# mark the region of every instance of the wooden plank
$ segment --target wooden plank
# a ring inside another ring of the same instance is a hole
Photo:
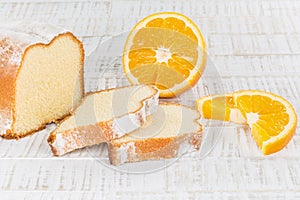
[[[63,26],[73,31],[83,39],[87,55],[92,55],[86,66],[86,87],[88,91],[128,84],[121,67],[120,57],[123,44],[119,44],[119,49],[106,49],[116,54],[116,60],[109,55],[98,54],[94,51],[98,46],[103,47],[111,37],[130,30],[136,22],[151,13],[162,11],[178,11],[192,18],[199,26],[203,32],[208,45],[209,61],[205,74],[196,87],[180,96],[177,101],[187,105],[193,106],[196,98],[207,94],[229,92],[242,89],[259,89],[274,92],[288,99],[299,114],[300,82],[299,67],[300,53],[300,2],[292,0],[255,0],[246,2],[234,0],[224,1],[220,0],[162,1],[112,0],[93,1],[87,2],[82,0],[74,1],[53,0],[46,2],[36,0],[29,2],[25,1],[0,1],[0,20],[6,22],[12,20],[38,20]],[[214,150],[203,160],[200,152],[189,154],[178,160],[167,168],[151,173],[135,175],[117,171],[107,167],[107,150],[105,145],[99,145],[74,152],[60,158],[53,157],[46,141],[52,127],[33,136],[17,141],[0,140],[0,183],[1,199],[121,199],[273,199],[295,199],[300,197],[299,150],[300,146],[299,125],[295,136],[285,149],[274,155],[266,157],[261,154],[246,127],[214,122],[205,121],[207,135],[219,130],[222,134]],[[121,168],[143,170],[140,163]],[[206,140],[202,146],[210,143]],[[210,149],[202,149],[202,153]]]
[[[247,4],[242,4],[237,1],[231,1],[224,5],[222,1],[216,1],[212,3],[209,1],[203,1],[200,3],[197,1],[179,2],[171,0],[168,4],[163,1],[156,1],[156,3],[144,2],[142,4],[135,0],[124,3],[121,1],[69,2],[29,2],[25,3],[9,2],[0,2],[0,17],[1,21],[24,20],[31,20],[38,19],[52,24],[60,25],[73,31],[80,36],[102,36],[106,34],[114,35],[131,29],[137,21],[151,13],[169,10],[177,11],[187,15],[195,21],[206,35],[217,34],[242,34],[246,33],[257,34],[290,34],[295,33],[299,34],[299,30],[297,23],[299,20],[299,11],[300,4],[294,1],[284,1],[284,4],[280,1],[263,1],[262,5],[259,1],[252,1]],[[281,8],[279,17],[276,12],[278,4],[286,9]]]
[[[52,191],[56,190],[63,191],[102,191],[103,193],[132,192],[145,192],[152,193],[181,191],[183,193],[210,192],[214,191],[225,192],[245,191],[252,192],[285,192],[287,188],[291,191],[299,191],[299,179],[295,178],[300,176],[299,164],[299,159],[272,157],[243,158],[231,156],[233,157],[210,157],[200,160],[196,158],[182,158],[173,163],[168,167],[151,173],[137,174],[133,174],[121,173],[103,165],[94,159],[52,159],[47,162],[43,159],[26,159],[22,160],[10,159],[1,160],[0,171],[1,178],[0,183],[1,190],[10,191],[43,191],[48,190]]]
[[[176,191],[178,192],[163,192],[159,193],[149,192],[141,192],[137,191],[133,192],[125,192],[111,193],[95,192],[63,191],[47,192],[25,191],[20,192],[7,192],[3,193],[2,198],[11,200],[18,199],[31,200],[50,199],[77,200],[86,199],[95,200],[108,198],[111,199],[118,199],[116,200],[124,199],[141,200],[139,199],[152,200],[154,196],[156,200],[174,199],[220,199],[229,200],[233,199],[254,200],[272,200],[297,199],[300,197],[300,193],[297,191],[277,192],[273,192],[268,191],[264,192],[246,192],[242,191],[230,192],[195,192],[195,193]]]

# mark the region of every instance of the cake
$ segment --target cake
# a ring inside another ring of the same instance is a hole
[[[118,138],[135,130],[144,124],[147,116],[154,112],[158,104],[159,91],[153,86],[149,85],[135,85],[126,87],[104,90],[88,94],[82,101],[72,114],[72,115],[64,119],[50,135],[48,139],[48,142],[54,155],[59,156],[77,149],[110,141],[114,139]]]
[[[7,139],[17,139],[33,133],[44,128],[47,123],[54,122],[67,116],[78,105],[84,94],[84,86],[83,81],[84,71],[83,67],[84,63],[84,51],[82,43],[72,33],[54,26],[36,23],[18,24],[7,26],[2,26],[0,29],[0,135]]]
[[[156,160],[174,158],[182,155],[189,151],[199,150],[202,137],[202,126],[197,121],[201,115],[197,111],[191,108],[173,103],[160,103],[160,105],[156,112],[149,116],[147,122],[140,128],[121,138],[112,140],[108,144],[108,148],[110,163],[114,165],[120,165],[125,163],[149,160]]]

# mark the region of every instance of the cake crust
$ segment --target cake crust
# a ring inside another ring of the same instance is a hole
[[[125,163],[138,162],[148,160],[154,160],[169,159],[177,157],[189,152],[195,151],[200,149],[200,145],[202,140],[202,135],[200,131],[196,133],[190,133],[178,136],[179,137],[166,138],[148,139],[143,141],[135,142],[128,142],[121,145],[115,145],[111,143],[108,143],[108,151],[109,159],[111,164],[117,166]]]
[[[153,160],[168,159],[177,157],[185,154],[192,151],[199,150],[202,139],[202,125],[197,121],[201,118],[199,112],[195,110],[199,116],[192,121],[197,124],[198,128],[196,132],[188,133],[181,134],[177,136],[164,138],[149,138],[142,140],[133,140],[120,143],[113,140],[108,143],[108,152],[110,163],[117,166],[125,163],[145,161],[146,160]],[[169,105],[182,106],[191,109],[191,108],[175,103],[160,103],[160,105]]]
[[[81,59],[80,63],[81,67],[80,71],[81,77],[80,77],[82,96],[84,95],[84,71],[83,67],[84,63],[84,51],[83,44],[70,32],[66,31],[63,29],[57,29],[61,31],[58,34],[57,32],[47,36],[41,38],[41,33],[33,35],[29,35],[28,33],[24,33],[7,29],[2,32],[6,33],[5,36],[1,36],[0,41],[0,76],[1,80],[0,85],[1,90],[0,93],[0,136],[6,139],[18,139],[34,133],[45,128],[46,124],[47,124],[59,119],[53,119],[52,121],[48,121],[41,125],[38,129],[34,129],[29,131],[25,133],[17,134],[14,130],[14,126],[15,118],[14,114],[15,108],[15,94],[16,82],[19,73],[22,68],[22,61],[25,57],[27,52],[32,48],[39,47],[46,48],[52,45],[58,38],[63,37],[67,37],[74,41],[74,42],[78,44],[81,54]],[[22,41],[21,38],[26,38],[26,41]],[[51,38],[51,40],[47,39]]]
[[[135,111],[121,115],[107,121],[98,122],[97,124],[80,127],[62,132],[56,132],[56,131],[64,121],[68,120],[70,116],[66,117],[50,135],[48,139],[48,142],[53,153],[53,155],[58,156],[65,154],[74,150],[89,146],[106,142],[110,141],[114,139],[119,138],[128,133],[121,130],[118,124],[125,118],[130,118],[130,120],[134,121],[134,124],[138,124],[138,126],[142,126],[146,121],[147,116],[151,114],[151,113],[158,105],[159,91],[152,86],[148,86],[154,91],[152,95],[140,101],[140,106]],[[88,93],[88,95],[84,97],[78,107],[83,103],[88,96],[103,92],[109,92],[107,91],[117,90],[133,86],[126,86],[124,87],[114,88],[100,91],[92,92]]]

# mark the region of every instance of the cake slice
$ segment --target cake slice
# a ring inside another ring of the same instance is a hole
[[[83,45],[72,33],[60,28],[37,23],[30,24],[16,24],[8,26],[0,26],[0,136],[9,139],[18,139],[44,128],[47,123],[56,121],[68,115],[78,105],[84,94],[83,74],[84,56],[84,52]]]
[[[160,103],[159,107],[155,113],[148,117],[147,123],[135,131],[121,138],[113,140],[108,144],[109,159],[112,165],[119,165],[130,162],[135,162],[149,160],[155,160],[172,158],[180,156],[187,152],[199,149],[202,137],[202,126],[197,121],[201,115],[197,111],[191,108],[177,104],[171,103]]]
[[[54,155],[58,156],[80,148],[97,144],[121,137],[126,134],[131,132],[143,125],[146,120],[146,116],[150,115],[157,107],[159,94],[157,89],[153,86],[147,85],[136,85],[120,88],[111,89],[88,94],[83,100],[80,105],[71,116],[64,119],[50,135],[48,141]]]

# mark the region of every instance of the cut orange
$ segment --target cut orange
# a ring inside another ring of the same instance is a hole
[[[245,119],[247,124],[250,126],[253,137],[259,147],[264,155],[272,154],[284,148],[294,135],[296,128],[298,119],[295,111],[292,105],[288,101],[281,97],[271,93],[254,90],[243,91],[235,92],[229,95],[206,97],[198,99],[196,103],[196,107],[202,114],[204,118],[231,121],[239,123],[242,123],[242,119]],[[241,116],[241,118],[237,120],[230,114],[233,110]]]
[[[203,97],[197,100],[196,104],[196,108],[200,111],[202,116],[207,119],[212,119],[217,120],[228,121],[240,124],[246,124],[246,120],[239,110],[235,107],[232,95],[230,94],[226,94],[224,95],[215,95]]]
[[[202,34],[196,25],[188,18],[181,14],[173,12],[164,12],[150,15],[139,22],[131,31],[127,39],[124,49],[122,60],[125,73],[129,81],[134,84],[155,84],[160,91],[160,97],[173,97],[185,91],[195,85],[204,71],[206,60],[206,46]]]

